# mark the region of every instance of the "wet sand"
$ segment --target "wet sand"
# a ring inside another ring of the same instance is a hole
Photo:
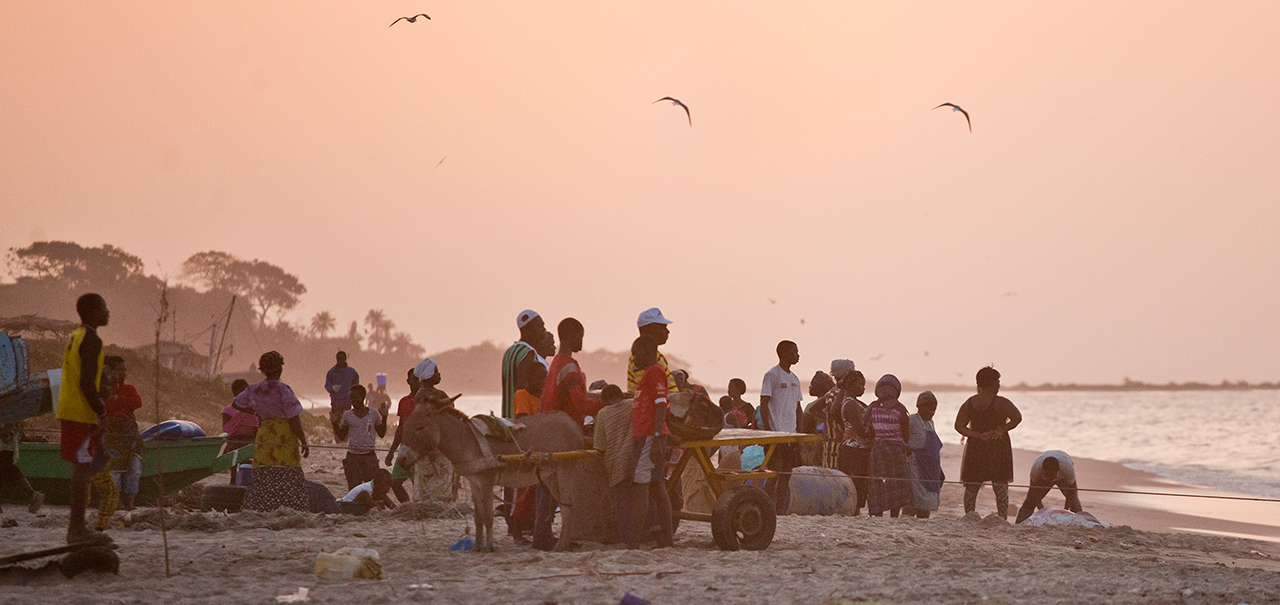
[[[519,549],[503,536],[496,554],[447,551],[471,522],[468,514],[435,511],[444,518],[416,519],[407,512],[377,512],[368,517],[309,515],[288,510],[264,514],[176,513],[169,536],[174,577],[165,579],[161,533],[154,527],[154,512],[134,515],[128,527],[111,531],[121,550],[120,576],[42,577],[0,588],[0,603],[275,603],[274,598],[307,586],[311,603],[616,603],[628,590],[658,603],[862,603],[1256,603],[1280,601],[1280,544],[1212,535],[1166,532],[1180,524],[1206,531],[1254,530],[1248,524],[1150,508],[1108,497],[1082,494],[1085,507],[1114,528],[1034,528],[961,518],[961,487],[948,485],[943,492],[942,511],[932,520],[787,516],[779,519],[774,543],[764,552],[722,552],[714,548],[707,523],[682,522],[673,550],[628,551],[611,546],[583,543],[575,553],[541,553]],[[20,525],[0,530],[0,555],[59,544],[65,533],[66,508],[49,506],[39,517],[10,505],[4,511]],[[316,554],[346,546],[378,549],[383,567],[383,580],[327,581],[312,574]],[[1082,486],[1170,487],[1147,474],[1110,463],[1076,460]],[[308,476],[336,488],[342,483],[338,450],[317,450],[307,462]],[[947,448],[944,461],[949,477],[957,477],[959,448]],[[979,500],[979,512],[990,512],[994,507],[989,487]],[[1019,451],[1016,468],[1025,469],[1031,453]],[[1010,500],[1020,505],[1022,495],[1016,490]],[[1050,495],[1047,504],[1060,504],[1060,496]]]

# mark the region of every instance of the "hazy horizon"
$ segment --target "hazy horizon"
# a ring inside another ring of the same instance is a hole
[[[586,324],[586,350],[627,348],[640,310],[656,305],[675,322],[665,349],[688,360],[700,380],[717,384],[737,375],[754,382],[775,362],[776,341],[796,340],[805,377],[835,358],[852,358],[868,376],[891,372],[910,382],[969,382],[977,368],[994,362],[1008,382],[1276,381],[1280,358],[1274,301],[1280,299],[1280,172],[1274,168],[1280,145],[1280,39],[1273,34],[1280,6],[1267,2],[886,5],[853,3],[511,3],[147,2],[114,5],[53,2],[0,4],[0,196],[7,214],[0,235],[3,250],[41,240],[110,243],[145,259],[148,272],[176,276],[181,262],[196,251],[221,250],[274,263],[299,276],[308,289],[295,321],[328,309],[341,327],[379,307],[429,351],[516,339],[515,314],[532,307],[553,323],[572,315]],[[973,119],[972,134],[959,113],[930,109],[945,101],[966,107]],[[692,128],[679,108],[650,102],[666,95],[690,106]],[[387,27],[397,17],[420,12],[433,19]]]

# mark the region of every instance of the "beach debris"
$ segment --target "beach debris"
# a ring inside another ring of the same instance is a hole
[[[309,601],[308,592],[309,594],[309,588],[305,587],[299,587],[295,593],[286,595],[281,595],[276,597],[276,601],[283,603],[305,602]]]
[[[406,587],[411,590],[426,589],[434,589],[434,586],[428,583],[420,583],[416,584],[411,584]]]
[[[1093,528],[1104,528],[1109,527],[1098,520],[1092,515],[1086,512],[1074,513],[1066,509],[1045,507],[1032,515],[1022,524],[1029,526],[1079,526]]]
[[[317,556],[315,567],[315,574],[325,579],[381,579],[381,568],[378,552],[373,549],[369,549],[350,547],[343,547],[332,553],[321,552]]]
[[[1270,559],[1276,558],[1271,555],[1261,552],[1257,550],[1249,550],[1247,554],[1258,556]]]
[[[651,605],[651,602],[630,592],[626,592],[620,601],[619,605]]]
[[[18,527],[19,524],[17,520],[13,518],[4,518],[3,521],[0,521],[0,528],[7,528]]]
[[[473,550],[475,543],[470,537],[463,537],[447,549],[451,551],[469,551]]]

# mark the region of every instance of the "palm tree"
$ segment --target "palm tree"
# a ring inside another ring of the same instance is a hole
[[[386,353],[391,343],[394,324],[381,309],[371,309],[366,315],[364,322],[369,328],[368,344],[370,349],[375,349],[382,353]]]
[[[321,339],[326,338],[327,334],[336,328],[336,319],[327,311],[321,311],[314,316],[310,322],[310,330],[316,337]]]

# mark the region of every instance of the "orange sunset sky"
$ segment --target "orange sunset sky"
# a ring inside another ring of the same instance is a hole
[[[1009,383],[1051,381],[1280,380],[1277,337],[1280,263],[1280,4],[1272,2],[875,3],[865,2],[138,2],[3,2],[0,10],[0,249],[47,239],[113,244],[144,258],[150,271],[174,275],[190,253],[213,249],[273,262],[298,275],[310,290],[292,320],[329,309],[343,325],[379,307],[430,351],[516,337],[515,314],[528,306],[554,322],[571,314],[587,325],[587,348],[627,349],[639,310],[658,305],[675,323],[666,350],[689,360],[695,376],[716,387],[733,375],[757,385],[780,338],[799,342],[805,377],[837,357],[853,358],[870,378],[889,371],[906,380],[968,382],[978,367],[994,362]],[[960,114],[930,108],[954,101],[972,113],[972,135]],[[692,128],[679,108],[651,101],[669,94],[689,104]],[[398,15],[429,13],[433,20],[387,27]]]

